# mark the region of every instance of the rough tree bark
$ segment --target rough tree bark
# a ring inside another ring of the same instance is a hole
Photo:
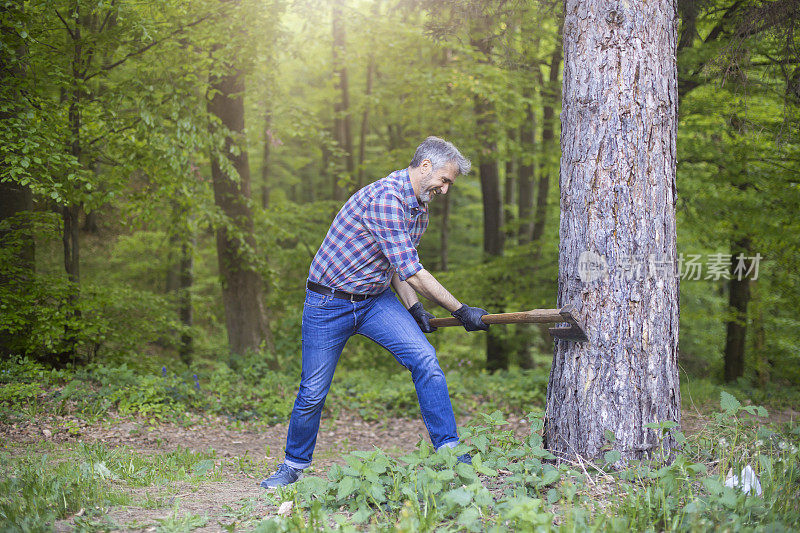
[[[675,0],[623,3],[599,0],[566,0],[563,36],[564,56],[562,129],[559,306],[571,303],[581,306],[590,343],[556,341],[547,397],[544,435],[547,447],[558,456],[598,457],[605,442],[605,429],[616,434],[615,446],[624,461],[670,449],[675,443],[670,433],[661,443],[656,432],[644,425],[669,421],[680,423],[680,396],[677,362],[679,299],[676,259],[675,184],[677,108],[676,37],[677,20]],[[585,251],[599,255],[608,261],[607,275],[595,280],[579,262]],[[646,268],[650,254],[657,258],[656,268],[625,273],[626,262],[642,259]]]
[[[249,161],[246,149],[233,150],[233,146],[239,142],[244,133],[244,110],[243,95],[245,87],[243,73],[230,65],[226,65],[225,74],[211,78],[211,92],[213,96],[207,103],[209,113],[214,114],[231,134],[226,137],[224,151],[211,153],[211,166],[215,203],[222,211],[236,230],[233,235],[224,225],[216,230],[217,251],[230,352],[234,354],[242,354],[249,350],[257,351],[263,340],[272,351],[272,339],[263,302],[263,286],[261,278],[250,263],[245,248],[255,249],[252,213],[248,204],[251,194]],[[233,167],[239,177],[231,176],[225,167]],[[227,164],[221,164],[220,153],[227,154]],[[269,358],[270,364],[276,366],[274,359]]]

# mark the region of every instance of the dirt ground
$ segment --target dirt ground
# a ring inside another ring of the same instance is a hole
[[[112,417],[93,424],[68,416],[49,416],[45,414],[36,419],[11,425],[0,424],[0,440],[11,453],[24,453],[30,444],[53,443],[101,442],[111,447],[125,446],[144,454],[158,454],[184,448],[194,451],[217,451],[217,464],[225,466],[216,480],[190,483],[183,482],[130,490],[134,502],[151,502],[147,505],[119,506],[108,510],[107,517],[117,530],[154,532],[163,522],[193,515],[206,518],[205,524],[197,528],[186,526],[178,529],[200,531],[226,531],[236,524],[247,526],[277,514],[277,506],[268,501],[258,483],[272,471],[282,459],[287,427],[285,423],[269,427],[246,426],[236,429],[223,418],[198,418],[188,425],[165,423],[154,424],[144,419]],[[307,473],[324,474],[333,463],[343,463],[343,455],[353,450],[372,450],[375,445],[396,458],[412,451],[420,438],[428,438],[421,419],[389,419],[379,422],[366,422],[354,414],[338,413],[337,419],[324,417],[318,438],[313,465]],[[707,419],[702,413],[687,409],[682,416],[682,427],[687,434],[701,431]],[[530,427],[523,415],[507,416],[510,428],[519,436],[527,435]],[[74,528],[76,516],[55,524],[55,531],[69,531]],[[241,469],[238,461],[245,458],[261,466]],[[797,412],[792,411],[776,418],[797,419]],[[458,419],[459,425],[465,425],[469,419]]]
[[[155,531],[160,522],[176,516],[198,515],[208,517],[206,524],[193,531],[223,531],[232,524],[260,520],[275,515],[278,509],[264,498],[265,490],[257,486],[282,460],[287,428],[287,423],[263,428],[247,427],[236,430],[222,418],[198,419],[186,427],[170,423],[152,424],[146,420],[112,417],[92,425],[73,417],[42,417],[35,420],[11,425],[0,425],[0,438],[13,453],[24,453],[28,445],[49,441],[53,443],[101,442],[111,447],[126,446],[144,454],[169,452],[180,447],[195,451],[217,450],[218,463],[231,466],[222,470],[221,480],[200,483],[178,483],[142,489],[129,489],[135,501],[157,502],[157,508],[122,506],[110,509],[106,515],[121,531]],[[411,452],[421,437],[427,438],[427,432],[421,419],[389,419],[379,422],[367,422],[355,415],[340,412],[335,420],[323,418],[315,452],[314,463],[307,473],[324,474],[333,463],[344,464],[343,455],[353,450],[371,450],[376,446],[396,458]],[[528,422],[521,416],[510,415],[508,428],[520,435],[528,434]],[[268,468],[243,472],[235,466],[239,458],[248,458]],[[55,531],[70,531],[74,528],[75,516],[56,524]],[[462,426],[469,420],[458,420]]]

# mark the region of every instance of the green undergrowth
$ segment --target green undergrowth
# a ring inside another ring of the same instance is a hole
[[[52,369],[29,359],[0,361],[0,423],[12,423],[53,415],[71,415],[92,423],[105,419],[110,412],[123,417],[144,417],[152,422],[167,421],[189,424],[206,415],[219,416],[234,426],[246,423],[270,425],[288,420],[298,385],[298,369],[282,372],[269,371],[263,359],[254,355],[237,362],[236,369],[217,361],[207,361],[190,368],[184,365],[145,367],[122,364],[92,364],[76,369]],[[392,418],[413,418],[419,415],[416,393],[408,372],[403,369],[353,369],[343,365],[336,373],[326,405],[325,419],[337,419],[344,412],[353,413],[368,421],[382,421]],[[492,374],[468,368],[454,368],[447,371],[448,386],[454,409],[459,417],[497,410],[518,415],[544,407],[548,377],[547,368],[531,370],[513,369]],[[730,390],[748,404],[764,404],[775,412],[800,409],[800,388],[782,387],[779,394],[755,387],[745,381],[726,387],[712,381],[685,376],[681,385],[683,409],[708,414],[713,408],[721,391]]]
[[[767,418],[765,408],[743,405],[729,393],[721,393],[721,407],[701,433],[686,437],[669,422],[647,426],[661,437],[672,431],[680,444],[671,461],[655,457],[618,467],[619,453],[613,450],[614,432],[607,432],[608,451],[593,461],[566,461],[557,466],[552,455],[542,447],[542,422],[540,415],[530,414],[531,430],[528,436],[519,440],[507,428],[500,412],[485,416],[462,432],[466,442],[454,450],[445,449],[435,452],[422,440],[414,452],[398,460],[377,449],[370,452],[354,452],[345,456],[346,466],[333,465],[324,477],[309,476],[269,497],[275,505],[291,500],[295,511],[291,516],[273,518],[258,524],[257,532],[346,530],[451,531],[700,531],[719,529],[734,531],[790,531],[800,519],[800,469],[798,452],[800,425],[787,425],[777,431],[762,424]],[[761,495],[724,484],[729,471],[738,473],[749,465],[757,475],[762,489]],[[457,463],[456,455],[468,452],[473,455],[473,467]]]
[[[72,415],[91,421],[101,420],[112,409],[122,416],[134,415],[156,420],[186,420],[189,412],[223,416],[233,423],[248,421],[270,424],[287,421],[292,408],[299,378],[294,372],[271,372],[259,364],[241,363],[236,371],[225,364],[214,362],[193,369],[161,367],[150,370],[135,369],[127,364],[111,365],[92,364],[75,370],[54,370],[27,359],[0,362],[0,423],[29,419],[43,414]],[[337,372],[326,406],[329,416],[336,417],[343,410],[356,413],[366,420],[382,420],[388,417],[417,417],[419,412],[415,391],[409,373],[402,369],[391,371],[377,369],[357,370],[342,368]],[[456,410],[460,414],[483,410],[525,411],[544,404],[547,376],[544,372],[516,370],[489,374],[466,370],[452,370],[447,374],[450,393]]]
[[[156,528],[161,531],[189,531],[215,523],[229,530],[284,531],[633,531],[790,531],[800,520],[800,426],[792,423],[772,424],[765,408],[746,404],[723,390],[716,411],[697,434],[683,435],[669,421],[647,426],[660,438],[671,432],[678,445],[670,459],[658,455],[621,466],[614,433],[607,430],[605,452],[591,460],[573,458],[557,464],[542,443],[543,422],[541,413],[528,414],[529,431],[521,436],[512,432],[501,412],[479,413],[467,427],[461,429],[462,445],[436,452],[422,439],[411,453],[397,459],[381,450],[354,451],[320,475],[308,475],[292,486],[254,498],[244,498],[231,508],[215,514],[212,507],[182,511],[177,502],[178,482],[199,488],[204,483],[225,481],[228,472],[259,476],[273,466],[246,457],[219,459],[214,451],[196,453],[183,449],[148,455],[126,447],[113,448],[100,444],[54,444],[16,445],[0,450],[0,531],[51,531],[58,519],[68,519],[79,532]],[[168,514],[155,522],[142,516],[127,524],[114,523],[108,511],[121,507],[167,510]],[[739,475],[748,466],[759,479],[761,495],[725,483],[730,473]],[[261,521],[253,515],[255,503],[270,505],[269,518]],[[280,504],[291,501],[294,509],[289,516],[275,516]],[[458,464],[456,457],[462,453],[472,453],[473,465]]]

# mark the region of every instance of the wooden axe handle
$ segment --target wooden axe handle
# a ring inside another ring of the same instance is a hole
[[[558,309],[537,309],[528,311],[484,315],[480,318],[487,324],[540,323],[544,323],[563,322],[564,320]],[[462,325],[460,321],[454,317],[436,318],[430,320],[430,325],[436,327],[441,327],[458,326]]]

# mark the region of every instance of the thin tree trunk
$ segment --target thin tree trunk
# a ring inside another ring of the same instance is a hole
[[[241,355],[248,351],[258,351],[263,341],[270,351],[274,352],[267,316],[263,303],[263,284],[260,276],[248,259],[246,249],[254,250],[253,219],[248,203],[250,196],[250,174],[247,150],[242,146],[237,155],[232,149],[234,143],[242,142],[244,131],[244,110],[243,95],[245,87],[242,72],[227,64],[227,71],[224,75],[210,79],[213,97],[207,102],[209,112],[219,118],[223,126],[230,132],[225,141],[225,148],[223,152],[238,175],[238,180],[223,170],[220,160],[221,155],[215,152],[211,154],[211,166],[215,203],[226,216],[233,232],[225,226],[218,227],[216,236],[218,260],[226,318],[226,326],[231,354]],[[270,356],[270,368],[277,369],[277,362]]]
[[[190,236],[191,242],[182,242],[181,249],[179,269],[179,317],[184,329],[181,334],[179,351],[179,355],[181,359],[187,366],[191,364],[193,352],[193,339],[190,328],[193,326],[193,313],[191,289],[194,281],[194,273],[193,250],[195,243],[195,235]]]
[[[544,232],[547,218],[550,177],[552,167],[549,155],[554,152],[554,104],[559,95],[558,82],[562,52],[561,40],[557,39],[557,43],[551,57],[549,68],[548,84],[542,92],[543,110],[542,145],[543,155],[540,159],[540,169],[537,187],[536,208],[531,236],[533,242],[539,243],[534,252],[536,259],[541,256],[541,242]]]
[[[77,333],[73,325],[80,320],[81,314],[78,308],[80,285],[80,228],[79,224],[80,206],[68,204],[61,207],[63,225],[62,240],[65,272],[71,285],[66,304],[66,316],[63,347],[60,352],[53,355],[53,363],[57,366],[64,366],[70,361],[74,362],[77,350]],[[83,84],[82,74],[83,60],[82,33],[82,21],[76,5],[75,12],[75,25],[70,35],[73,43],[72,72],[72,86],[69,92],[68,125],[70,134],[69,153],[78,163],[82,158],[82,148],[81,141]]]
[[[340,99],[334,104],[334,122],[335,138],[339,146],[344,152],[344,168],[347,180],[353,180],[355,170],[354,166],[353,145],[351,128],[348,77],[346,62],[346,33],[343,12],[345,8],[345,0],[333,0],[333,57],[334,77],[336,81],[336,87],[340,94]],[[334,199],[341,201],[345,200],[347,189],[338,185],[340,176],[338,172],[333,175],[334,183]]]
[[[6,246],[6,239],[10,238],[12,233],[15,241],[22,245],[14,251],[13,263],[16,271],[14,276],[9,276],[9,273],[0,271],[0,285],[16,285],[32,278],[35,272],[35,242],[29,223],[22,219],[25,213],[33,210],[32,194],[30,189],[9,181],[0,182],[0,222],[13,217],[18,217],[7,231],[0,231],[0,246]],[[5,359],[14,354],[15,339],[21,334],[26,337],[26,329],[13,335],[0,330],[0,358]],[[19,279],[17,274],[24,279]],[[24,285],[18,290],[23,290]]]
[[[569,0],[565,2],[561,182],[561,209],[558,305],[575,304],[586,325],[589,343],[557,340],[548,388],[545,419],[545,445],[558,457],[579,455],[594,459],[601,455],[607,430],[616,436],[613,446],[621,455],[622,462],[667,452],[676,444],[671,430],[661,441],[659,431],[644,427],[651,423],[680,422],[680,394],[678,372],[679,285],[676,270],[675,182],[677,111],[676,33],[677,19],[674,0],[659,0],[622,4],[598,0]],[[609,264],[607,276],[595,276],[585,268],[587,252],[605,257]],[[662,267],[637,273],[625,271],[626,261],[646,260],[652,253]]]
[[[449,267],[449,228],[450,206],[450,196],[448,194],[443,196],[441,204],[442,205],[441,220],[440,251],[440,271],[447,271]]]
[[[271,151],[272,137],[271,127],[272,121],[272,115],[269,103],[265,103],[264,133],[263,150],[263,155],[261,167],[261,202],[262,208],[266,209],[269,205],[270,188],[269,179],[270,151]]]
[[[4,51],[0,57],[0,82],[4,91],[8,91],[9,100],[17,101],[17,104],[0,112],[0,121],[4,121],[23,112],[23,96],[19,86],[23,82],[26,75],[26,66],[27,50],[22,39],[19,39],[13,51]],[[35,240],[29,223],[18,217],[7,231],[0,231],[0,244],[8,238],[11,232],[15,233],[15,240],[21,244],[14,253],[13,262],[28,279],[35,273]],[[30,188],[11,181],[0,181],[0,222],[33,211],[33,196]],[[9,20],[21,18],[24,14],[21,5],[10,4],[9,8]],[[5,338],[0,337],[0,353],[7,355]],[[12,26],[2,25],[3,34],[14,35]],[[0,271],[0,284],[5,284],[11,281]]]
[[[504,236],[501,230],[503,223],[503,205],[499,179],[498,163],[495,158],[497,147],[494,132],[496,117],[495,111],[491,103],[480,95],[476,95],[474,100],[478,135],[483,139],[486,152],[479,156],[479,167],[483,204],[483,247],[486,258],[502,256],[504,246]],[[502,331],[496,328],[487,331],[486,358],[486,368],[491,372],[508,368],[508,351],[502,338]],[[482,61],[489,62],[492,47],[490,38],[482,35],[472,40],[473,47],[482,53]],[[503,312],[503,301],[500,294],[496,294],[494,298],[485,303],[494,312]]]
[[[519,227],[518,228],[518,244],[526,244],[530,242],[532,231],[532,216],[534,196],[533,182],[534,178],[534,154],[536,150],[535,134],[536,130],[536,121],[532,103],[527,103],[526,108],[526,118],[520,129],[519,135],[522,151],[518,177],[518,191],[517,198]],[[531,86],[526,86],[523,90],[527,99],[531,98],[533,92]]]
[[[371,104],[370,100],[372,93],[374,72],[376,67],[374,54],[373,50],[374,46],[370,46],[370,51],[367,64],[366,77],[364,109],[362,115],[360,132],[359,155],[356,185],[357,190],[365,185],[364,180],[366,142],[369,126],[369,115]],[[372,9],[372,16],[377,19],[380,11],[380,0],[373,0]]]
[[[518,133],[516,129],[509,129],[507,133],[509,148],[506,153],[505,172],[505,177],[503,194],[504,216],[504,223],[510,227],[510,224],[513,219],[513,206],[516,200],[515,196],[516,186],[516,173],[517,163],[515,153]],[[513,237],[514,233],[512,229],[508,229],[504,235],[505,239],[509,240]]]
[[[365,96],[366,96],[365,106],[362,115],[360,134],[358,171],[357,174],[356,188],[359,189],[364,186],[364,172],[366,144],[366,139],[368,132],[370,103],[369,99],[372,93],[373,75],[375,64],[374,56],[371,53],[367,67]]]
[[[744,375],[744,367],[746,347],[746,338],[748,314],[747,310],[750,299],[750,280],[741,272],[737,273],[736,271],[739,260],[737,256],[741,253],[746,257],[751,257],[750,242],[749,238],[742,238],[732,244],[732,248],[729,287],[729,307],[733,316],[726,324],[726,342],[724,352],[724,380],[731,383]],[[745,265],[749,268],[749,263],[745,260]]]
[[[762,388],[768,385],[770,378],[771,364],[767,355],[766,339],[764,323],[763,308],[764,304],[762,299],[760,298],[758,281],[750,279],[750,285],[751,299],[754,309],[751,309],[753,320],[754,339],[753,348],[756,359],[756,368],[759,384]]]

